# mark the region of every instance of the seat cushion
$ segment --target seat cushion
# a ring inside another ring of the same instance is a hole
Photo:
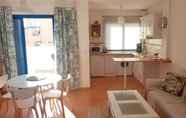
[[[178,97],[163,91],[159,89],[155,89],[157,90],[150,91],[148,97],[148,99],[152,99],[156,101],[156,102],[165,103],[178,103],[183,102],[182,98],[180,97]]]
[[[2,99],[12,99],[12,96],[10,92],[7,93],[1,96]]]
[[[166,115],[170,118],[186,118],[186,105],[182,103],[172,103],[168,104],[164,103],[166,104],[160,106],[160,109],[164,111],[165,114],[166,112]]]
[[[155,109],[159,109],[161,112],[167,116],[167,118],[185,118],[186,114],[186,104],[184,104],[182,97],[178,97],[163,91],[159,89],[154,90],[149,92],[148,97],[148,101],[151,106]]]

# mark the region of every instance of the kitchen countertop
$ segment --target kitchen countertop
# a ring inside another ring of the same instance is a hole
[[[136,56],[139,54],[135,51],[106,51],[108,52],[103,53],[105,52],[96,52],[90,54],[92,55],[127,55],[132,56]]]
[[[105,53],[99,52],[95,53],[91,53],[91,55],[97,55],[102,56],[109,55],[113,56],[111,55],[116,56],[124,56],[123,59],[126,58],[125,60],[128,58],[130,58],[131,61],[139,61],[143,62],[146,61],[144,62],[151,61],[158,61],[166,63],[170,63],[172,61],[169,59],[158,58],[154,58],[151,56],[145,56],[141,55],[135,51],[108,51]],[[122,58],[123,57],[119,58],[122,59]]]
[[[161,58],[160,58],[146,57],[128,57],[124,58],[113,58],[114,61],[123,62],[163,62],[167,63],[172,62],[170,60]]]

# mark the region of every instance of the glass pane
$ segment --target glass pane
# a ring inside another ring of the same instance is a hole
[[[123,115],[136,115],[143,114],[147,114],[148,112],[141,103],[134,103],[130,102],[132,103],[128,102],[130,103],[119,103],[119,106],[121,111]]]
[[[140,41],[140,25],[138,24],[125,24],[125,35],[124,33],[125,37],[124,35],[125,39],[124,46],[126,50],[136,49],[137,42],[138,44]]]
[[[118,92],[120,93],[114,93],[114,95],[117,101],[118,100],[137,100],[137,98],[135,94],[131,93],[127,93],[123,94],[123,92]]]
[[[112,50],[122,50],[123,48],[123,26],[118,24],[107,24],[106,27],[106,43],[107,49]]]
[[[56,71],[56,67],[55,54],[56,51],[53,38],[53,26],[52,19],[50,18],[24,18],[24,27],[25,33],[26,49],[27,57],[28,73],[39,73],[50,72],[54,72]]]

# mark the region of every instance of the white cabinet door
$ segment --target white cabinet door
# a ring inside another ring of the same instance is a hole
[[[152,36],[154,38],[161,38],[161,16],[154,14],[151,14],[141,17],[141,25],[142,29],[141,27],[142,37],[145,38],[147,37],[145,36]]]
[[[109,56],[105,56],[105,75],[108,76],[119,76],[124,74],[123,70],[124,72],[124,70],[122,66],[121,65],[122,62],[117,62],[113,61],[113,58],[122,57],[129,57],[127,56],[123,56],[111,55],[107,55]],[[131,72],[132,67],[131,69],[132,64],[130,62],[127,68],[127,74],[131,74],[132,70]]]
[[[112,76],[124,75],[123,74],[123,68],[121,66],[121,62],[117,62],[113,61],[113,57],[114,58],[119,56],[110,55],[106,55],[108,56],[105,56],[105,75]]]
[[[116,62],[112,59],[116,56],[112,55],[106,55],[105,58],[105,75],[108,76],[113,76],[122,75],[122,69],[120,65],[120,62]]]
[[[121,65],[122,62],[115,62],[115,69],[116,67],[115,71],[116,75],[123,75],[124,73],[124,69]],[[127,75],[131,75],[133,71],[133,62],[129,62],[127,68]],[[130,57],[134,57],[130,55],[121,55],[119,56],[114,56],[117,57],[121,58]]]
[[[119,75],[117,76],[122,75],[123,75],[123,69],[121,65],[121,62],[115,62],[115,70],[114,70],[116,75]]]
[[[113,58],[112,55],[105,55],[105,75],[107,76],[114,75],[114,71],[115,67],[114,66],[114,62],[112,58]]]
[[[134,69],[133,67],[134,77],[139,80],[139,83],[140,81],[143,85],[144,83],[144,69],[143,62],[138,62],[134,63]]]
[[[105,63],[104,65],[105,61],[104,56],[102,55],[92,55],[90,59],[90,64],[91,62],[90,67],[91,76],[104,76],[104,67]]]
[[[119,75],[117,76],[122,75],[123,75],[123,67],[121,65],[122,62],[114,62],[115,69],[114,70],[115,75]],[[123,56],[121,56],[114,56],[112,57],[119,58]]]

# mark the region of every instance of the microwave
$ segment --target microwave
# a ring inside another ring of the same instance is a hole
[[[102,53],[104,50],[104,46],[102,45],[90,45],[89,49],[90,51],[90,53],[100,53],[98,52]]]

